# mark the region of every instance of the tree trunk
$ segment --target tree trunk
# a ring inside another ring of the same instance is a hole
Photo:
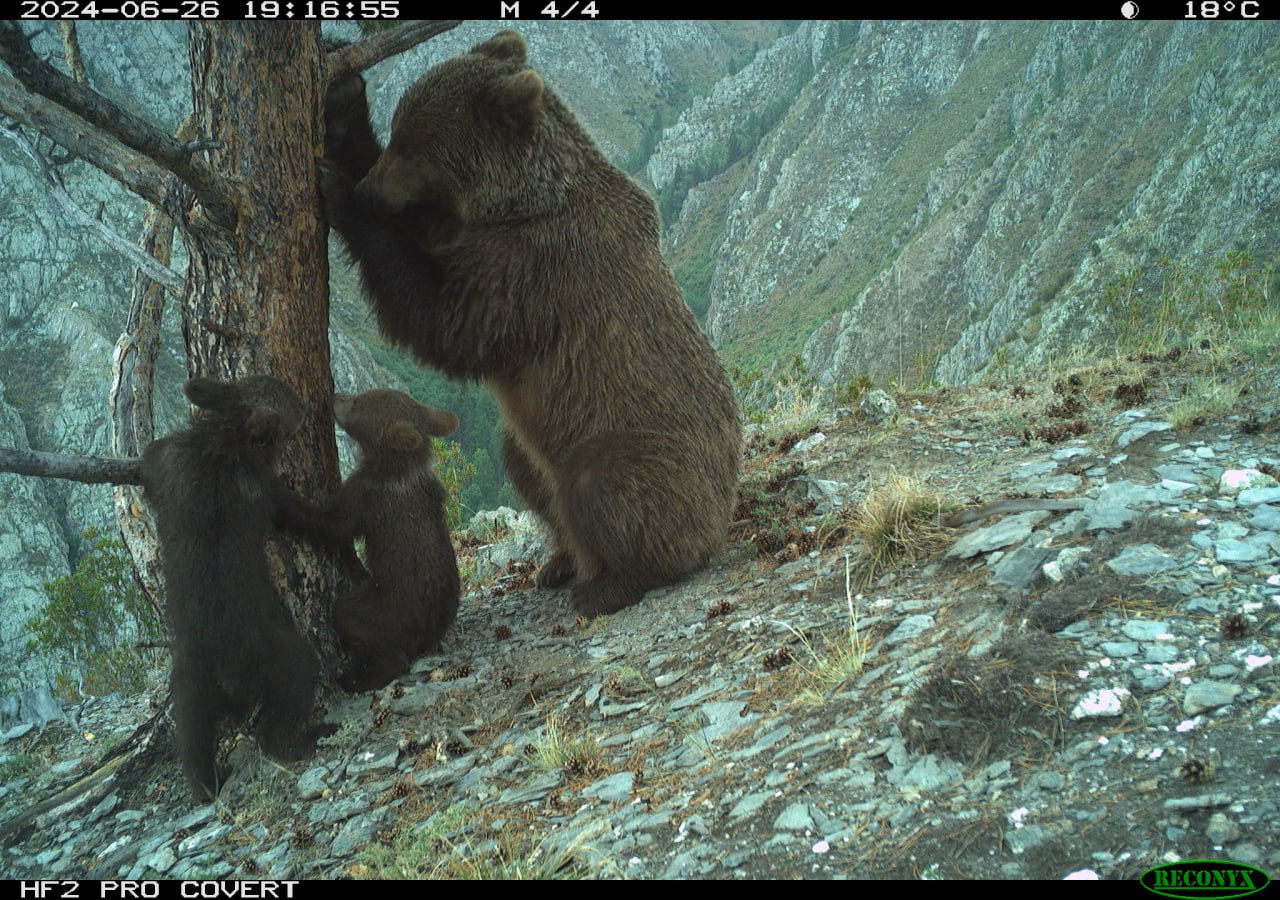
[[[322,152],[323,55],[318,24],[292,23],[205,22],[192,24],[190,47],[196,132],[216,143],[207,156],[211,168],[230,183],[237,230],[212,239],[209,230],[187,243],[190,259],[182,322],[190,373],[229,379],[252,374],[271,374],[291,384],[313,413],[285,450],[284,478],[301,495],[317,499],[337,489],[339,472],[331,405],[333,389],[327,332],[328,302],[327,231],[319,202],[315,164]],[[328,605],[339,585],[336,564],[293,542],[276,561],[287,602],[321,654],[327,671],[333,671],[336,654],[327,618]],[[191,217],[196,222],[203,214],[198,205]]]

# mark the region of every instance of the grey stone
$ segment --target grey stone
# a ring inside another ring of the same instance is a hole
[[[809,809],[809,805],[805,803],[791,803],[777,817],[773,824],[774,830],[797,831],[809,831],[814,829],[815,825]]]
[[[499,799],[500,803],[520,804],[540,801],[546,798],[561,782],[561,774],[558,770],[550,773],[546,773],[525,785],[513,787],[503,791]]]
[[[1088,506],[1084,512],[1087,522],[1086,531],[1117,531],[1126,527],[1139,516],[1139,512],[1123,506]]]
[[[1109,657],[1118,658],[1123,658],[1135,656],[1139,653],[1139,647],[1138,643],[1130,641],[1113,641],[1101,643],[1101,648]]]
[[[740,818],[755,815],[774,794],[773,790],[768,790],[750,793],[739,800],[729,812],[730,818]]]
[[[1013,854],[1021,854],[1046,840],[1051,834],[1044,828],[1037,825],[1028,825],[1021,828],[1011,829],[1005,832],[1005,844]]]
[[[179,842],[177,849],[178,857],[187,857],[199,853],[232,831],[234,826],[230,824],[217,824],[199,831],[185,838]]]
[[[1264,487],[1260,488],[1251,488],[1240,491],[1236,498],[1236,502],[1241,506],[1250,507],[1265,504],[1280,503],[1280,487]]]
[[[809,452],[826,440],[826,435],[821,432],[817,432],[796,443],[792,449],[792,454],[803,454]]]
[[[929,754],[917,760],[904,772],[895,767],[885,777],[901,791],[925,791],[940,790],[954,784],[964,777],[964,767],[960,763]]]
[[[849,484],[845,482],[818,478],[807,475],[799,475],[790,482],[787,489],[788,495],[799,501],[815,501],[818,505],[815,511],[820,514],[843,505],[845,498],[851,490]]]
[[[761,718],[758,713],[743,715],[746,705],[746,701],[721,701],[704,703],[699,710],[707,722],[699,731],[700,739],[712,742],[717,741]]]
[[[994,567],[992,581],[997,584],[1020,590],[1028,587],[1042,574],[1042,566],[1049,555],[1053,552],[1052,548],[1028,543],[1002,558]]]
[[[1142,421],[1130,427],[1118,437],[1116,443],[1118,447],[1122,449],[1139,440],[1151,434],[1169,430],[1173,427],[1167,422],[1155,421]]]
[[[1168,633],[1168,623],[1161,621],[1141,620],[1133,619],[1126,622],[1123,629],[1125,635],[1136,641],[1152,641],[1157,639],[1160,635]]]
[[[1254,528],[1269,531],[1280,531],[1280,508],[1268,505],[1264,505],[1256,508],[1248,523]]]
[[[634,777],[630,771],[624,771],[601,779],[589,785],[582,790],[583,795],[589,797],[595,797],[607,803],[621,803],[626,801],[630,798],[633,787]]]
[[[905,618],[882,642],[889,647],[912,639],[935,627],[935,619],[929,614],[916,614]]]
[[[1239,826],[1225,814],[1221,812],[1215,812],[1210,816],[1205,828],[1205,836],[1214,844],[1220,846],[1238,840],[1241,834]]]
[[[1231,538],[1218,540],[1214,544],[1215,557],[1222,562],[1254,562],[1267,557],[1267,551],[1253,543]]]
[[[1139,509],[1156,505],[1159,501],[1156,489],[1122,479],[1104,484],[1099,490],[1096,500],[1097,505],[1102,507],[1119,506]]]
[[[1196,466],[1188,464],[1167,464],[1154,467],[1154,472],[1165,480],[1194,484],[1198,484],[1204,480],[1203,473]]]
[[[1031,782],[1033,786],[1047,791],[1060,791],[1066,784],[1066,779],[1064,775],[1055,771],[1046,771],[1038,774],[1033,778]]]
[[[865,418],[872,424],[882,424],[893,418],[899,412],[895,401],[885,392],[879,389],[875,389],[865,393],[859,403],[859,408]]]
[[[1206,681],[1193,683],[1189,686],[1184,697],[1183,706],[1185,712],[1189,715],[1195,715],[1203,711],[1230,704],[1242,690],[1241,686],[1219,682]]]
[[[298,788],[301,799],[307,801],[319,798],[328,787],[326,780],[328,773],[327,767],[322,766],[311,766],[298,778]]]
[[[1141,544],[1127,548],[1111,560],[1106,562],[1106,566],[1118,575],[1145,575],[1168,571],[1178,567],[1179,562],[1155,544]]]
[[[1049,515],[1047,511],[1037,510],[1007,517],[992,525],[977,529],[961,538],[947,553],[948,558],[969,558],[983,552],[999,549],[1024,540],[1029,537],[1034,526]]]
[[[378,807],[368,813],[352,817],[345,822],[333,840],[332,853],[340,857],[351,856],[366,845],[383,820],[385,820],[390,812],[389,807]]]

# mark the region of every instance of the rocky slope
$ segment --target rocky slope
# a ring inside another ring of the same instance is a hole
[[[167,733],[123,764],[108,750],[151,714],[162,696],[91,700],[39,729],[27,725],[0,735],[0,874],[26,878],[595,877],[622,878],[1130,878],[1171,859],[1228,858],[1275,872],[1280,866],[1280,786],[1275,738],[1280,728],[1280,505],[1276,360],[1186,356],[1110,362],[1073,371],[1028,372],[1016,382],[898,397],[901,415],[878,427],[850,410],[815,407],[752,433],[733,545],[705,571],[609,619],[575,623],[563,593],[531,588],[526,535],[485,552],[466,542],[461,553],[502,569],[471,585],[442,654],[422,659],[395,687],[333,703],[328,718],[342,727],[308,763],[283,768],[262,758],[250,740],[227,742],[232,775],[217,804],[191,808]],[[848,513],[909,475],[939,497],[975,502],[1015,496],[1080,498],[1079,510],[991,516],[955,529],[896,532],[916,555],[863,569],[876,529],[861,531]],[[1217,414],[1183,415],[1183,394],[1206,367],[1239,379],[1248,390]],[[32,806],[96,770],[86,793]]]
[[[794,92],[794,101],[751,148],[725,154],[733,164],[723,174],[694,186],[670,232],[669,249],[687,286],[709,306],[706,326],[730,361],[763,370],[802,351],[809,368],[837,387],[858,374],[903,383],[963,383],[1002,366],[1038,360],[1070,347],[1112,336],[1099,301],[1107,284],[1138,269],[1151,292],[1160,257],[1213,264],[1228,250],[1251,252],[1257,262],[1275,262],[1280,186],[1277,158],[1280,33],[1273,23],[1055,23],[807,23],[693,105],[657,146],[647,172],[658,187],[727,140],[753,102]],[[799,59],[813,72],[797,91],[792,79]]]

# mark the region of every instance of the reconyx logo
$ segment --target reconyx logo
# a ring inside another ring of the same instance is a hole
[[[1170,898],[1226,900],[1246,896],[1262,890],[1271,882],[1269,876],[1258,868],[1235,862],[1216,860],[1189,860],[1160,866],[1150,869],[1141,876],[1140,883],[1150,891]]]

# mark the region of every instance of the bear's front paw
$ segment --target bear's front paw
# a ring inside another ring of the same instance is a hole
[[[339,206],[349,201],[353,195],[355,186],[352,180],[341,168],[337,163],[329,159],[322,159],[317,162],[320,191],[331,220]]]
[[[365,83],[360,75],[356,73],[345,77],[331,84],[326,94],[324,109],[326,132],[326,142],[328,146],[340,146],[353,127],[368,122],[369,112],[366,97]]]

